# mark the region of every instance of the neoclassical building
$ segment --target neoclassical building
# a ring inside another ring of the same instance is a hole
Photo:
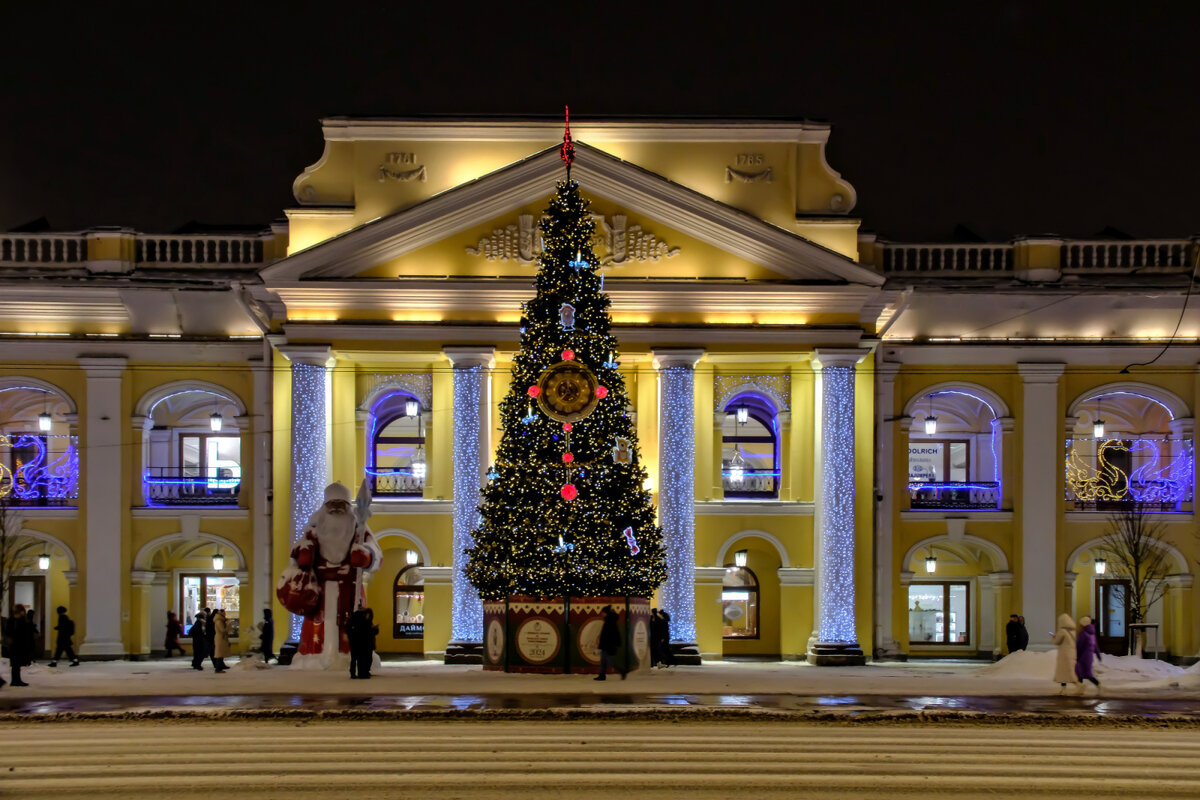
[[[1200,398],[1200,314],[1180,314],[1198,250],[1196,240],[1018,238],[1008,242],[899,244],[875,238],[854,215],[856,190],[825,161],[829,125],[805,122],[619,121],[578,122],[574,177],[589,200],[642,455],[669,546],[669,578],[657,601],[673,613],[673,637],[708,658],[751,655],[841,663],[865,657],[989,657],[1003,652],[1007,615],[1025,614],[1034,647],[1046,643],[1057,612],[1098,617],[1107,647],[1118,651],[1130,624],[1121,576],[1096,573],[1100,539],[1114,512],[1140,500],[1167,529],[1169,563],[1149,638],[1173,659],[1191,659],[1200,643],[1191,568],[1200,549],[1194,533],[1194,409]],[[126,229],[0,233],[0,480],[21,552],[8,602],[32,603],[44,629],[55,605],[71,608],[85,657],[142,657],[161,650],[166,615],[219,604],[247,631],[268,607],[285,620],[272,591],[294,539],[330,480],[369,485],[384,562],[366,589],[381,626],[380,651],[437,658],[468,651],[481,634],[479,604],[459,571],[499,430],[498,414],[539,254],[538,218],[563,174],[558,122],[330,118],[323,121],[325,152],[296,178],[286,219],[256,234],[197,231],[155,236]]]

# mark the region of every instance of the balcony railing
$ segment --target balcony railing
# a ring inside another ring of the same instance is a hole
[[[772,470],[764,470],[744,469],[740,480],[734,480],[731,475],[727,465],[723,467],[722,486],[725,497],[729,498],[744,497],[778,497],[778,482],[779,472]]]
[[[1065,440],[1065,498],[1075,510],[1107,512],[1120,510],[1136,504],[1146,510],[1161,512],[1189,512],[1193,510],[1194,455],[1192,442],[1188,439],[1078,437]]]
[[[1008,272],[1013,268],[1013,247],[1009,244],[918,244],[904,245],[888,243],[883,247],[882,266],[885,272],[913,274],[988,274]]]
[[[193,234],[160,235],[138,234],[136,240],[136,259],[138,263],[203,264],[258,264],[264,261],[264,247],[262,239],[256,236],[221,236]]]
[[[1001,490],[999,482],[973,481],[958,481],[956,482],[913,482],[908,485],[911,510],[969,509],[978,510],[996,510],[1000,508]]]
[[[26,264],[73,263],[85,261],[87,257],[86,239],[79,233],[2,233],[0,237],[0,264]]]
[[[64,434],[0,433],[0,497],[6,497],[11,506],[19,508],[58,507],[74,507],[77,503],[79,483],[79,461],[77,436]]]
[[[378,472],[371,475],[373,487],[372,491],[373,495],[382,497],[399,496],[422,496],[425,485],[425,478],[413,475],[409,470],[390,472]]]
[[[153,467],[147,469],[143,477],[144,496],[148,505],[175,506],[238,506],[241,483],[240,471],[229,467],[223,467],[202,471],[192,468],[169,468]]]
[[[1062,266],[1065,272],[1125,272],[1134,268],[1160,268],[1164,270],[1190,268],[1191,241],[1185,240],[1090,241],[1082,240],[1071,240],[1063,244]]]

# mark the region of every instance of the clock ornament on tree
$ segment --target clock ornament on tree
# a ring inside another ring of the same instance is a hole
[[[543,372],[536,385],[539,391],[536,397],[543,412],[553,419],[566,423],[573,423],[589,416],[594,410],[600,398],[597,394],[599,383],[595,374],[582,363],[573,360],[556,363]]]

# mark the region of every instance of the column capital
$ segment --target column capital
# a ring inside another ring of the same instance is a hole
[[[876,380],[881,383],[893,383],[903,364],[896,362],[885,362],[876,363],[875,368]]]
[[[829,367],[854,367],[870,354],[870,350],[851,348],[816,348],[811,362],[814,370],[819,370]]]
[[[63,575],[67,582],[69,587],[73,587],[78,585],[79,574],[79,570],[64,570]]]
[[[105,356],[103,357],[81,357],[77,359],[79,364],[87,374],[87,378],[120,378],[129,360],[123,356]]]
[[[331,346],[326,344],[292,345],[276,343],[274,348],[293,364],[302,364],[327,368],[333,366],[334,362]]]
[[[130,581],[132,585],[139,586],[147,586],[153,584],[158,573],[154,571],[144,570],[134,570],[130,572]]]
[[[681,368],[693,369],[705,352],[703,348],[655,348],[652,350],[653,356],[653,364],[655,369],[674,368]]]
[[[1063,575],[1063,586],[1069,588],[1074,586],[1079,574],[1070,570],[1066,570]]]
[[[1173,588],[1188,589],[1192,588],[1194,580],[1192,575],[1185,573],[1166,575],[1163,579],[1167,585]]]
[[[814,586],[815,582],[815,570],[811,568],[779,567],[777,572],[781,586]]]
[[[697,585],[706,584],[722,584],[727,571],[726,567],[714,566],[707,567],[703,566],[695,566],[693,572],[694,580]]]
[[[1013,572],[993,572],[988,575],[994,588],[1006,588],[1011,587],[1013,580]]]
[[[443,346],[443,352],[450,361],[453,369],[467,369],[477,367],[483,367],[490,368],[494,366],[495,360],[495,348],[491,346],[471,346]]]
[[[146,423],[150,418],[149,416],[136,414],[131,416],[131,426],[136,431],[145,431]]]
[[[1065,371],[1065,364],[1060,362],[1037,363],[1033,362],[1022,362],[1017,364],[1019,373],[1024,383],[1056,383]]]

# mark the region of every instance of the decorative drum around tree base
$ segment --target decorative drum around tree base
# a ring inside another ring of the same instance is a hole
[[[598,674],[600,669],[599,637],[604,617],[601,609],[609,605],[617,612],[622,644],[611,662],[610,672],[631,671],[650,667],[650,601],[645,597],[593,597],[547,598],[511,596],[506,601],[484,602],[484,669],[534,673],[559,674],[573,673]]]

